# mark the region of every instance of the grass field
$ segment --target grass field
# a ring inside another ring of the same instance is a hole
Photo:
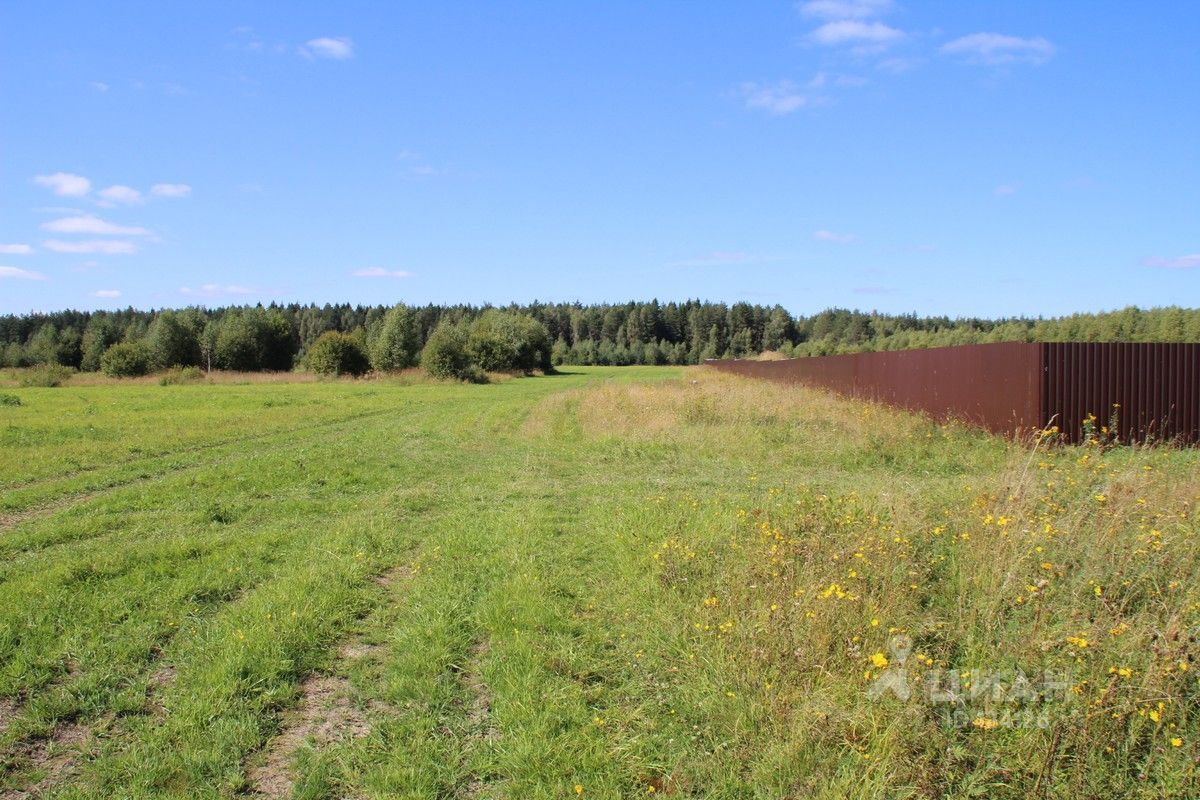
[[[607,798],[665,795],[702,798],[1199,797],[1200,453],[1169,449],[1019,446],[972,430],[814,392],[678,368],[569,368],[566,374],[477,385],[376,381],[161,385],[150,382],[4,389],[22,404],[0,406],[0,797]]]

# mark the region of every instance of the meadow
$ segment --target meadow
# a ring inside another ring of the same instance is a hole
[[[825,393],[678,367],[565,367],[561,374],[478,385],[420,380],[75,381],[56,388],[0,386],[16,403],[0,404],[0,798],[223,797],[372,798],[1029,798],[1183,798],[1200,796],[1200,508],[1200,453],[1189,449],[1020,442]]]

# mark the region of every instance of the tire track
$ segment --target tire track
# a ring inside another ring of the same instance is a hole
[[[193,470],[229,465],[258,458],[268,458],[287,451],[280,449],[274,449],[270,451],[236,454],[232,457],[211,459],[173,465],[158,473],[147,475],[140,474],[132,478],[96,488],[62,495],[48,503],[5,513],[0,513],[0,535],[28,521],[52,515],[126,488],[154,482]],[[243,439],[203,448],[204,452],[221,447],[240,447],[248,443],[261,443],[273,438],[284,438],[298,434],[318,432],[391,413],[391,408],[307,426]],[[288,449],[305,445],[311,442],[312,438],[305,438],[289,444]],[[157,457],[151,461],[162,461],[163,457]]]
[[[312,428],[396,412],[396,408],[384,408],[329,420],[254,434],[245,434],[214,441],[195,444],[187,447],[165,450],[149,455],[121,459],[60,472],[52,476],[12,482],[0,487],[4,492],[10,492],[39,487],[114,467],[134,467],[140,464],[162,460],[181,455],[188,455],[226,446],[257,441],[263,439],[307,430]]]
[[[107,483],[102,480],[80,491],[63,494],[46,503],[6,509],[0,513],[0,534],[26,520],[73,505],[80,500],[96,496],[128,486],[155,480],[179,472],[221,462],[217,460],[203,460],[181,463],[175,461],[181,455],[190,456],[199,455],[222,448],[239,448],[249,444],[261,443],[276,438],[284,438],[395,413],[396,409],[378,410],[273,432],[229,439],[218,442],[157,455],[147,458],[116,463],[77,471],[17,486],[4,487],[6,493],[22,493],[62,483],[109,468],[118,475],[128,472],[141,473],[143,468],[168,461],[168,468],[153,474],[136,474],[131,479]]]
[[[395,713],[395,709],[375,700],[364,705],[355,701],[355,693],[350,680],[345,675],[351,665],[364,660],[381,658],[387,650],[383,645],[366,644],[360,636],[352,636],[337,646],[337,668],[328,673],[311,673],[300,683],[297,705],[283,716],[279,732],[255,755],[259,761],[246,769],[252,797],[281,798],[289,796],[297,777],[290,765],[298,749],[308,744],[322,750],[341,741],[362,738],[370,734],[373,728],[365,711]],[[390,597],[384,607],[396,602],[391,590],[396,581],[410,579],[414,575],[410,566],[397,566],[371,578],[375,584],[388,591]]]

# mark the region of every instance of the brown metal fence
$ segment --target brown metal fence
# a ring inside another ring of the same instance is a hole
[[[1200,438],[1200,344],[1046,343],[998,343],[914,350],[865,353],[774,361],[711,360],[704,363],[720,370],[746,376],[823,387],[853,397],[883,402],[932,415],[935,419],[958,418],[1001,434],[1019,433],[1056,425],[1070,441],[1081,441],[1088,427],[1109,427],[1121,441],[1169,440],[1195,444]]]

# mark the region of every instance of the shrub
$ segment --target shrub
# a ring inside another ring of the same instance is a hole
[[[26,346],[29,358],[35,363],[56,364],[78,368],[81,360],[81,336],[74,327],[68,326],[60,330],[53,324],[45,323],[30,338]]]
[[[194,366],[171,368],[160,375],[159,380],[159,385],[177,385],[201,382],[205,377],[204,372],[198,367]]]
[[[152,321],[147,334],[147,345],[155,365],[160,368],[198,365],[201,360],[201,351],[198,328],[193,323],[194,318],[178,312],[164,310]]]
[[[381,328],[370,349],[371,364],[374,369],[381,371],[396,371],[414,366],[418,363],[419,345],[418,321],[413,311],[402,303],[388,310],[384,317]]]
[[[19,397],[15,395],[6,393],[0,393],[0,406],[21,406],[21,401]]]
[[[242,310],[231,310],[221,321],[212,343],[214,360],[223,369],[243,371],[291,369],[298,344],[288,320],[277,311],[266,311],[260,308],[249,308]],[[212,332],[204,331],[205,338],[212,336]]]
[[[82,337],[82,345],[81,370],[92,372],[100,370],[100,361],[103,354],[108,348],[120,341],[121,331],[116,322],[107,313],[99,312],[89,320]]]
[[[437,378],[468,379],[473,377],[470,358],[467,353],[467,333],[463,326],[442,322],[430,334],[421,353],[421,365],[429,375]]]
[[[114,345],[104,352],[100,360],[101,371],[111,377],[133,377],[145,375],[150,371],[152,363],[150,351],[145,345],[139,342],[125,342]]]
[[[370,370],[370,363],[360,336],[332,331],[326,331],[310,347],[306,357],[308,369],[319,374],[331,374],[335,375],[348,374],[358,376]]]
[[[33,357],[25,346],[16,342],[11,342],[0,349],[0,366],[18,368],[30,366],[35,363]]]
[[[551,345],[548,332],[544,325],[529,315],[488,310],[472,323],[467,344],[467,352],[472,362],[487,371],[512,371],[531,372],[538,369],[547,372],[551,371]]]
[[[55,363],[47,363],[29,369],[22,374],[19,381],[21,387],[58,387],[70,379],[75,370]]]

